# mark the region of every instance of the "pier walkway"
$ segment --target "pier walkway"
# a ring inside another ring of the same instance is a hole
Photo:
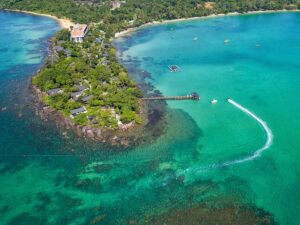
[[[197,93],[193,92],[192,94],[184,96],[163,96],[153,97],[149,97],[141,98],[141,100],[149,101],[152,100],[199,100],[200,98],[200,97]]]

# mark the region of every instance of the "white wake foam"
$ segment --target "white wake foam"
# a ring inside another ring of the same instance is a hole
[[[207,167],[195,168],[188,168],[183,171],[187,172],[189,171],[200,172],[204,172],[210,169],[225,167],[237,164],[239,164],[256,159],[257,157],[261,156],[262,152],[268,149],[271,145],[273,141],[273,135],[271,130],[266,123],[260,118],[250,111],[233,100],[231,99],[226,100],[231,104],[245,113],[251,117],[255,120],[262,126],[266,133],[267,137],[265,144],[259,149],[255,151],[250,155],[243,158],[233,160],[220,163],[212,164]]]
[[[250,111],[233,100],[232,99],[228,99],[227,101],[234,106],[244,112],[255,120],[262,126],[266,133],[267,137],[265,144],[259,149],[257,150],[251,155],[244,158],[234,160],[225,162],[217,165],[213,165],[212,167],[221,167],[228,166],[236,164],[238,164],[253,160],[261,155],[263,151],[264,151],[270,147],[273,141],[273,135],[271,130],[266,123],[260,118]]]

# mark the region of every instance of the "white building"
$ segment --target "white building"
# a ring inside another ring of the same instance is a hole
[[[120,1],[116,0],[111,2],[112,7],[112,11],[113,10],[120,8],[122,4],[126,3],[126,1]]]
[[[87,25],[83,24],[76,24],[73,28],[71,32],[71,41],[75,42],[76,43],[82,43],[85,36],[88,30],[88,29]]]

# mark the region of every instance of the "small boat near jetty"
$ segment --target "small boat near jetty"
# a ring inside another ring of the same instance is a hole
[[[171,72],[180,72],[181,70],[179,66],[175,65],[169,65],[168,67]]]

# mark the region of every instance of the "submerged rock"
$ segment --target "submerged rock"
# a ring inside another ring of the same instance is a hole
[[[212,208],[205,205],[200,206],[186,209],[171,210],[160,215],[156,217],[152,217],[146,224],[157,225],[167,224],[174,225],[197,225],[201,224],[210,225],[249,225],[274,225],[276,224],[272,216],[268,213],[262,210],[253,207],[241,206],[234,206],[236,205],[222,207],[218,208]]]
[[[87,137],[92,138],[96,137],[95,136],[94,132],[90,129],[89,128],[86,132]]]

